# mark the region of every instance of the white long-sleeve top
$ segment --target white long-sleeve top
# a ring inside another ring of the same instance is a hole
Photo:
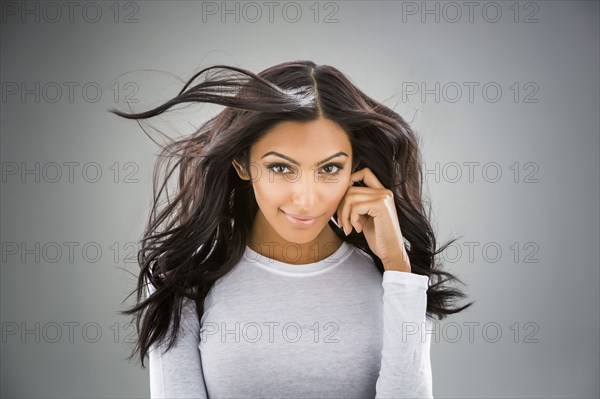
[[[433,398],[430,355],[431,319],[426,316],[428,277],[402,271],[384,271],[383,278],[368,255],[348,242],[344,242],[334,254],[316,263],[298,265],[281,262],[259,254],[247,246],[243,257],[231,272],[216,282],[207,295],[204,315],[199,323],[193,301],[185,299],[178,340],[171,350],[163,354],[167,344],[153,345],[149,353],[150,392],[152,398]]]

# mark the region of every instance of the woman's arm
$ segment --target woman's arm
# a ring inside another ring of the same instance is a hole
[[[433,398],[432,389],[432,375],[430,357],[430,341],[431,333],[425,333],[433,328],[430,320],[426,320],[427,292],[429,277],[407,272],[385,270],[383,276],[382,284],[384,289],[383,300],[383,343],[380,373],[376,385],[376,399],[385,398]]]
[[[152,398],[208,398],[204,380],[199,348],[199,324],[194,302],[185,297],[177,341],[173,347],[163,355],[162,351],[168,346],[166,342],[159,346],[155,344],[151,348],[149,354],[150,393]],[[173,328],[171,324],[169,331]]]

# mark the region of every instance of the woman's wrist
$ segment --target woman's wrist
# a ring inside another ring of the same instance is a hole
[[[399,271],[411,273],[411,266],[409,258],[407,253],[404,250],[402,254],[401,254],[382,261],[385,271]]]

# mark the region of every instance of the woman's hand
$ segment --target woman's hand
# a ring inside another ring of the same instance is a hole
[[[368,187],[350,186],[342,199],[337,210],[338,224],[348,236],[354,226],[356,231],[363,233],[372,252],[381,259],[385,270],[391,270],[411,272],[410,262],[404,246],[403,236],[401,232],[394,202],[393,192],[383,186],[369,168],[363,168],[350,175],[352,182],[362,181]]]

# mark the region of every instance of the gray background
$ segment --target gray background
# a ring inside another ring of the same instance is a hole
[[[151,201],[151,172],[157,148],[135,123],[105,112],[110,105],[126,110],[125,96],[139,100],[134,109],[141,110],[164,101],[181,89],[180,82],[167,74],[142,70],[162,70],[185,79],[204,67],[223,62],[257,71],[285,60],[306,59],[335,66],[372,97],[384,102],[410,121],[421,137],[428,196],[433,205],[433,225],[440,242],[461,236],[441,260],[467,284],[468,299],[478,302],[470,310],[443,320],[432,353],[435,397],[599,397],[599,346],[599,5],[596,1],[475,2],[471,20],[465,3],[374,1],[276,3],[272,22],[262,1],[257,3],[262,13],[244,3],[139,1],[115,5],[111,2],[77,3],[71,22],[65,3],[9,2],[3,6],[1,29],[1,155],[2,159],[1,206],[1,393],[3,397],[149,397],[148,370],[124,359],[131,349],[133,328],[117,312],[133,302],[123,301],[135,285],[135,242],[140,238]],[[209,106],[174,113],[153,123],[175,136],[220,109]],[[235,10],[225,18],[203,12],[214,8]],[[425,7],[438,13],[422,15]]]

